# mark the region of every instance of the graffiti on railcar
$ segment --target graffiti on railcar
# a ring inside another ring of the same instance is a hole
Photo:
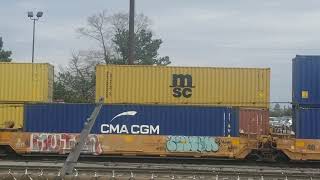
[[[226,151],[233,152],[231,151],[235,148],[237,148],[231,144],[234,144],[232,143],[232,139],[228,138],[220,138],[222,137],[214,139],[216,140],[215,142],[217,143],[219,147],[224,149],[224,151]]]
[[[216,152],[219,150],[219,146],[216,142],[216,138],[212,137],[208,137],[200,136],[199,137],[195,136],[168,136],[167,138],[166,147],[167,151],[172,152],[201,152],[199,153],[206,152]]]
[[[316,145],[314,144],[308,144],[307,147],[307,149],[311,151],[315,151],[316,149]]]
[[[64,154],[70,152],[73,147],[75,146],[76,140],[80,139],[79,138],[79,135],[75,134],[67,134],[63,133],[59,134],[43,133],[32,133],[30,136],[30,149],[32,152],[51,153],[57,153]],[[101,145],[97,136],[98,135],[89,135],[85,142],[84,148],[82,149],[82,153],[98,155],[102,153],[102,150]]]
[[[15,147],[18,148],[26,148],[26,147],[28,143],[28,141],[22,140],[19,136],[17,139],[16,137]]]

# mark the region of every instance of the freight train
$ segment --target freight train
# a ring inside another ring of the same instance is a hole
[[[274,134],[269,131],[270,68],[221,68],[144,66],[112,65],[97,65],[96,70],[96,99],[104,97],[105,103],[87,140],[81,153],[97,157],[119,155],[125,157],[129,156],[218,158],[278,161],[279,160],[320,160],[320,124],[317,120],[320,115],[320,94],[318,89],[320,82],[320,56],[301,56],[297,55],[293,61],[293,113],[295,136],[288,134]],[[79,137],[84,122],[94,108],[94,104],[84,104],[52,103],[53,66],[45,64],[0,63],[0,120],[1,124],[0,141],[0,153],[6,156],[9,152],[21,155],[55,155],[68,154],[74,146]]]

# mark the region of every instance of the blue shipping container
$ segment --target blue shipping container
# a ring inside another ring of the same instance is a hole
[[[320,108],[309,108],[295,107],[293,110],[294,114],[295,128],[296,138],[303,139],[320,139]]]
[[[104,105],[91,132],[95,134],[147,134],[170,135],[195,136],[239,136],[238,112],[237,109],[222,107],[183,106],[142,105]],[[94,104],[29,104],[25,106],[25,131],[30,132],[66,133],[79,133],[83,126],[85,119],[90,115],[94,108]]]
[[[293,59],[292,68],[292,100],[294,104],[304,105],[308,105],[316,107],[320,107],[320,56],[302,56],[298,55]]]

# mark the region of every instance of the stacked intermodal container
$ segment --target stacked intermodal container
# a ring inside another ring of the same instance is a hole
[[[296,134],[296,138],[307,139],[320,139],[320,130],[319,132],[320,123],[318,122],[320,118],[320,56],[312,56],[298,55],[293,59],[292,70],[292,89],[293,115],[294,127]]]
[[[270,94],[270,68],[227,68],[205,67],[187,67],[153,66],[105,65],[98,65],[96,68],[96,98],[105,97],[105,103],[109,105],[111,109],[119,105],[124,105],[126,108],[114,114],[108,115],[106,121],[116,118],[123,113],[131,112],[131,110],[135,106],[140,107],[139,111],[133,110],[132,111],[139,112],[140,116],[133,117],[128,115],[128,120],[120,122],[115,121],[114,126],[128,125],[132,127],[132,123],[159,123],[164,131],[160,131],[160,134],[174,135],[231,136],[239,136],[239,133],[250,134],[267,134],[269,130],[268,125],[268,113]],[[149,118],[141,118],[145,116]]]
[[[239,129],[240,133],[250,135],[252,134],[257,135],[265,135],[269,134],[269,110],[267,109],[240,108],[239,111]]]
[[[12,128],[16,129],[21,128],[23,127],[24,111],[24,105],[22,104],[14,104],[0,103],[0,128]]]
[[[238,128],[238,114],[237,110],[233,108],[223,107],[193,106],[151,105],[143,105],[127,104],[123,105],[117,104],[108,104],[103,107],[99,115],[91,132],[95,134],[144,134],[188,136],[225,136],[229,134],[237,137],[239,133]],[[25,131],[32,132],[41,132],[41,131],[53,133],[75,133],[80,132],[83,127],[83,123],[94,108],[94,104],[30,104],[25,106]]]
[[[0,128],[23,128],[23,123],[24,103],[29,102],[51,102],[53,93],[53,66],[46,64],[17,63],[16,63],[0,63]]]
[[[103,106],[101,111],[92,130],[93,134],[149,134],[164,135],[187,136],[239,136],[239,133],[252,134],[266,134],[268,129],[268,111],[261,109],[235,108],[227,107],[172,105],[147,105],[127,104],[123,105],[119,104],[108,104]],[[94,104],[67,104],[51,103],[49,104],[27,104],[25,107],[25,131],[30,132],[67,133],[75,133],[80,132],[83,127],[83,123],[94,108]]]
[[[250,107],[269,108],[270,80],[270,69],[244,68],[213,68],[191,67],[176,67],[154,66],[126,66],[104,65],[98,65],[96,68],[96,100],[100,97],[105,97],[105,103],[112,104],[122,104],[126,103],[139,104],[166,104],[207,105],[232,106],[239,107]]]
[[[306,139],[320,139],[320,131],[319,133],[320,125],[320,120],[319,122],[320,116],[320,108],[315,107],[311,107],[295,106],[294,110],[294,114],[295,126],[296,126],[295,130],[296,136],[297,138]]]

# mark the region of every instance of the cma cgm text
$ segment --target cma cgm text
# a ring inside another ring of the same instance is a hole
[[[151,125],[133,125],[129,126],[125,125],[121,125],[117,124],[118,125],[106,124],[102,124],[101,127],[101,133],[106,134],[159,134],[160,129],[159,125],[155,126]]]

